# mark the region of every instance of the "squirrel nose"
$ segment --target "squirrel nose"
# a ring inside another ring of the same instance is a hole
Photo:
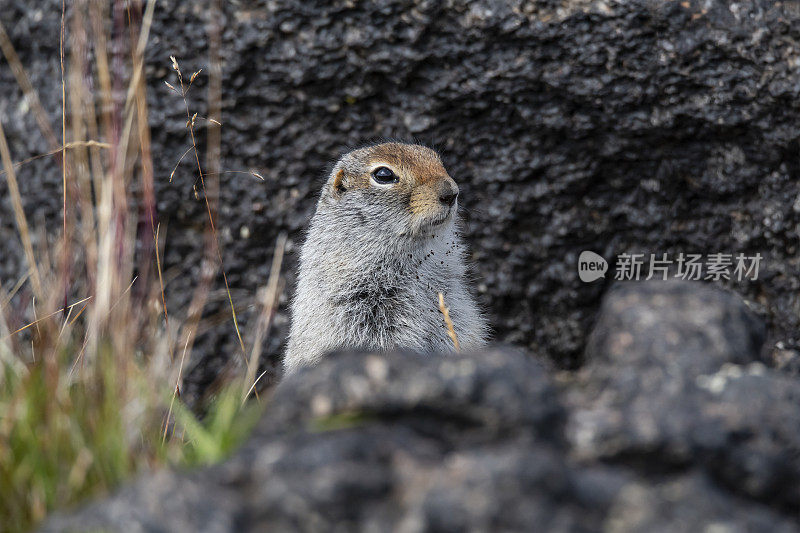
[[[439,198],[440,202],[448,206],[452,206],[455,202],[458,196],[459,192],[458,186],[451,180],[445,180],[442,185],[439,192]]]

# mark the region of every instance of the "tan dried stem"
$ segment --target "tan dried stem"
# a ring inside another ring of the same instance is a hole
[[[29,273],[35,296],[41,300],[43,297],[41,278],[34,254],[30,235],[30,231],[24,211],[18,184],[6,136],[2,124],[0,120],[0,155],[7,178],[9,191],[11,197],[15,218],[24,252],[28,266]]]
[[[250,389],[254,390],[255,376],[260,358],[262,349],[263,340],[268,336],[278,302],[280,273],[287,239],[286,234],[282,233],[278,236],[273,254],[273,258],[267,285],[259,291],[260,295],[259,304],[261,309],[256,326],[256,331],[243,385],[243,402],[247,399]]]
[[[448,334],[453,342],[454,347],[456,351],[460,351],[460,345],[455,331],[454,326],[449,314],[449,308],[445,306],[444,296],[442,292],[438,292],[439,304],[439,309],[442,314],[444,318],[445,323],[448,330]]]

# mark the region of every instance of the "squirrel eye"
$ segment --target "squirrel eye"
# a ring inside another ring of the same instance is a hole
[[[392,170],[386,167],[379,167],[372,172],[372,176],[376,183],[383,184],[397,183],[399,179]]]

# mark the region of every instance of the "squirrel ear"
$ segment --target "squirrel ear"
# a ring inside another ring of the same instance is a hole
[[[332,184],[332,188],[334,195],[338,196],[345,192],[347,188],[343,184],[344,177],[345,173],[344,174],[344,169],[339,169],[335,176]]]

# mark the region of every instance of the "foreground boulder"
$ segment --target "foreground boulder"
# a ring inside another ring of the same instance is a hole
[[[293,375],[278,387],[263,421],[250,442],[225,465],[189,474],[159,474],[139,481],[105,503],[97,504],[70,518],[53,520],[44,530],[60,530],[71,527],[108,528],[129,531],[192,531],[202,519],[203,529],[218,531],[277,529],[282,530],[399,530],[528,529],[535,527],[584,529],[601,520],[624,478],[604,468],[574,469],[564,455],[563,425],[566,417],[545,368],[528,355],[512,351],[490,350],[482,353],[455,357],[425,356],[405,353],[387,355],[347,353],[333,355],[318,366]],[[185,481],[189,490],[176,489]]]
[[[679,472],[694,468],[702,469],[730,490],[758,499],[771,506],[800,509],[800,380],[766,367],[759,359],[764,330],[739,297],[701,284],[677,282],[620,285],[606,297],[587,351],[587,362],[570,397],[572,404],[568,433],[575,454],[583,458],[631,464],[644,471]]]
[[[93,504],[73,515],[53,518],[43,530],[102,529],[121,531],[472,531],[705,531],[800,531],[800,441],[800,382],[759,362],[763,327],[738,297],[704,285],[684,283],[630,283],[608,294],[592,335],[585,368],[578,372],[555,372],[530,355],[502,348],[450,357],[412,354],[338,353],[318,365],[291,376],[278,387],[251,441],[223,465],[186,473],[162,472],[144,477],[103,502]]]

